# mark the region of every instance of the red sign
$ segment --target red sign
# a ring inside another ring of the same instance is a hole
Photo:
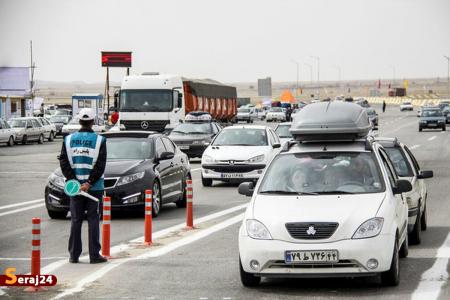
[[[101,54],[102,64],[103,67],[131,67],[132,57],[132,52],[103,52],[102,50]]]

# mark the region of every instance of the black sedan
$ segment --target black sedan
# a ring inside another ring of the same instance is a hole
[[[426,107],[421,110],[421,113],[419,121],[419,131],[422,131],[424,129],[441,129],[442,131],[446,131],[446,115],[445,117],[442,111],[439,107]]]
[[[172,141],[179,147],[181,151],[185,152],[189,158],[194,158],[196,157],[201,158],[203,153],[208,146],[212,139],[216,134],[222,130],[221,126],[215,122],[186,122],[178,125],[172,130],[169,136]]]
[[[107,138],[107,161],[105,173],[105,189],[106,195],[111,197],[112,210],[137,210],[144,211],[145,197],[145,190],[153,189],[153,208],[152,212],[155,217],[159,214],[161,206],[168,203],[175,203],[177,207],[186,207],[186,180],[191,178],[188,156],[182,152],[178,148],[170,139],[163,135],[151,132],[139,132],[127,131],[102,134]],[[45,192],[45,201],[49,216],[53,218],[65,218],[69,209],[69,198],[63,192],[65,180],[59,167],[49,177]]]

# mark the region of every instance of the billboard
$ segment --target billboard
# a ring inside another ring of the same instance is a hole
[[[132,57],[132,52],[107,52],[103,51],[101,52],[101,56],[102,66],[105,67],[127,67],[127,68],[131,67]]]

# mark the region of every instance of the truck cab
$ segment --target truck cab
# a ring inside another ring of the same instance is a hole
[[[127,76],[123,79],[120,90],[115,100],[115,104],[119,113],[119,119],[118,124],[122,130],[145,130],[162,132],[169,127],[174,127],[185,117],[185,107],[183,87],[183,82],[181,76],[171,75],[162,75],[158,73],[142,73],[144,74]]]

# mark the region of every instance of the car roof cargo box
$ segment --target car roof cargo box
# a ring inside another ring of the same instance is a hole
[[[296,140],[301,141],[339,141],[360,139],[367,136],[372,127],[365,109],[357,104],[345,102],[325,102],[310,104],[306,106],[296,114],[290,131]]]

